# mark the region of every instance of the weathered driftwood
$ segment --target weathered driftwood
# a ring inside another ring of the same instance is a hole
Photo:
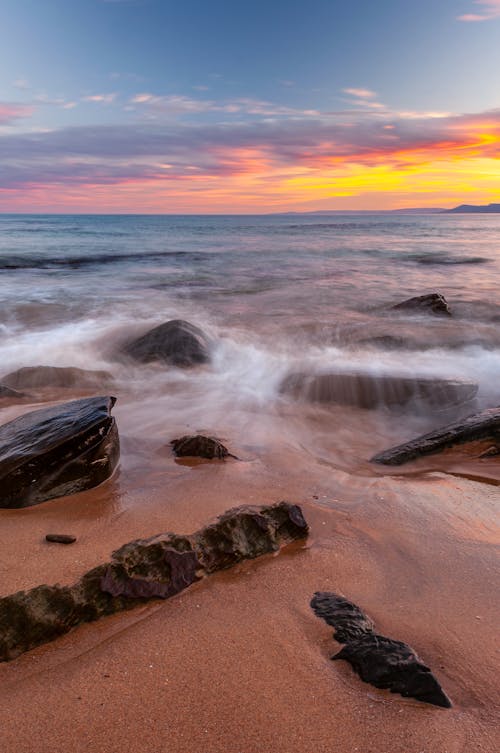
[[[334,639],[345,645],[340,652],[331,657],[333,661],[343,659],[350,663],[362,680],[382,689],[388,689],[405,697],[412,697],[420,701],[447,708],[451,707],[451,702],[428,667],[422,663],[413,649],[404,643],[375,633],[373,623],[362,611],[359,607],[333,592],[319,592],[314,594],[311,605],[316,614],[334,628]]]
[[[500,407],[495,407],[483,411],[445,426],[429,433],[420,436],[410,441],[388,449],[375,455],[371,460],[372,462],[389,465],[399,465],[422,456],[438,452],[457,444],[461,444],[478,440],[489,439],[496,443],[500,438]]]
[[[55,639],[79,624],[96,620],[103,616],[133,607],[136,603],[152,598],[167,598],[179,592],[204,575],[233,566],[241,561],[277,551],[283,544],[307,537],[308,527],[300,508],[285,501],[271,506],[235,508],[226,512],[213,523],[191,535],[162,534],[148,539],[132,541],[113,553],[110,561],[90,570],[73,586],[41,585],[28,591],[22,591],[0,599],[0,660],[9,660],[34,647]]]

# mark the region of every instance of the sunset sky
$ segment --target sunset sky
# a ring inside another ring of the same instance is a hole
[[[252,213],[294,210],[381,209],[500,201],[500,0],[361,0],[273,0],[248,2],[212,0],[3,0],[0,6],[0,212]]]

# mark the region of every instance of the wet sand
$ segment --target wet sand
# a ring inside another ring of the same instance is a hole
[[[268,753],[354,753],[491,753],[500,746],[496,630],[500,620],[496,586],[498,582],[498,490],[493,486],[437,472],[400,476],[371,474],[341,453],[328,463],[329,444],[321,441],[325,411],[307,415],[311,438],[304,431],[304,416],[295,418],[297,432],[308,451],[295,440],[294,420],[286,415],[289,433],[281,438],[247,437],[248,445],[231,447],[244,460],[180,465],[156,437],[148,443],[130,434],[133,412],[123,415],[123,449],[120,473],[97,489],[23,510],[1,510],[0,593],[4,594],[43,583],[70,583],[124,542],[163,531],[192,532],[231,506],[289,500],[301,505],[312,530],[307,542],[209,577],[166,602],[155,602],[77,629],[54,642],[0,665],[0,719],[3,753],[52,753],[59,749],[96,753]],[[401,698],[363,683],[345,662],[331,663],[328,658],[340,648],[331,637],[332,632],[308,607],[315,590],[335,590],[361,606],[374,619],[378,631],[409,643],[433,670],[455,705],[448,711]],[[50,531],[77,535],[77,543],[67,547],[46,544],[43,537]],[[368,432],[357,450],[363,458],[380,448],[381,437]]]

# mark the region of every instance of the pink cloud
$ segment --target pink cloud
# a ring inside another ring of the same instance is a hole
[[[3,103],[0,102],[0,125],[4,125],[19,119],[31,116],[34,108],[30,106],[21,104]]]
[[[475,5],[481,6],[483,13],[477,13],[465,14],[458,17],[458,20],[466,22],[478,22],[495,19],[500,17],[500,0],[474,0]]]
[[[363,88],[344,88],[342,91],[347,94],[348,94],[357,98],[366,99],[373,98],[377,96],[375,92],[371,90]]]

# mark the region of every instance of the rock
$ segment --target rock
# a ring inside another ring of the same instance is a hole
[[[76,537],[71,535],[61,534],[47,534],[45,538],[47,542],[66,544],[70,544],[76,542]]]
[[[122,352],[135,360],[145,363],[160,361],[179,367],[188,367],[209,362],[210,358],[209,351],[210,344],[208,338],[202,330],[187,321],[181,320],[171,320],[156,327],[140,337],[125,345]]]
[[[361,635],[373,630],[374,626],[372,620],[365,615],[359,607],[346,599],[331,592],[316,592],[311,601],[311,606],[317,616],[321,618],[329,625],[335,629],[335,637],[338,642],[344,643],[357,638]]]
[[[115,420],[110,413],[115,401],[115,397],[93,397],[73,401],[30,412],[0,427],[0,508],[18,508],[30,506],[53,498],[72,494],[97,486],[113,473],[119,458],[119,439]]]
[[[338,654],[332,657],[333,660],[347,660],[363,681],[382,689],[387,689],[404,697],[411,697],[417,700],[446,708],[451,708],[451,702],[430,670],[419,658],[415,652],[405,643],[371,632],[347,643]]]
[[[287,502],[280,502],[271,506],[235,508],[226,512],[213,523],[191,535],[181,536],[171,533],[161,534],[148,539],[132,541],[113,553],[110,562],[100,565],[88,572],[73,586],[43,585],[0,598],[0,661],[9,660],[30,649],[54,639],[81,623],[93,621],[103,616],[127,609],[149,598],[167,598],[183,590],[196,580],[215,571],[229,567],[243,560],[278,551],[280,547],[292,541],[305,538],[309,531],[300,508]]]
[[[26,394],[13,389],[4,384],[0,384],[0,398],[12,398],[19,399],[27,396]]]
[[[391,307],[392,310],[399,310],[420,313],[429,313],[435,315],[440,315],[451,316],[451,312],[448,303],[442,294],[434,293],[424,295],[413,297]]]
[[[373,623],[362,611],[359,607],[334,593],[326,592],[319,592],[314,594],[311,605],[316,614],[334,628],[334,638],[339,642],[345,644],[341,651],[332,657],[333,660],[347,660],[363,681],[382,689],[388,689],[392,692],[424,702],[447,708],[451,707],[451,702],[428,667],[421,662],[414,650],[404,643],[375,633]]]
[[[475,397],[479,386],[469,381],[390,375],[382,375],[352,372],[354,373],[333,373],[310,375],[300,373],[288,375],[280,386],[280,391],[314,402],[357,406],[362,408],[373,409],[381,407],[396,408],[407,405],[441,409],[469,402]]]
[[[2,379],[3,383],[16,389],[49,387],[66,388],[95,388],[107,385],[114,379],[109,372],[103,371],[86,370],[73,367],[42,366],[24,367],[8,374]]]
[[[190,436],[185,436],[179,439],[175,439],[170,442],[174,452],[178,457],[198,457],[210,459],[216,458],[223,459],[230,457],[237,459],[235,455],[231,454],[228,450],[217,438],[200,435],[194,435]]]
[[[438,452],[454,445],[479,440],[490,439],[494,442],[500,440],[500,407],[485,410],[461,420],[456,421],[436,430],[418,437],[410,441],[383,451],[372,458],[371,462],[389,465],[399,465],[422,456]]]

